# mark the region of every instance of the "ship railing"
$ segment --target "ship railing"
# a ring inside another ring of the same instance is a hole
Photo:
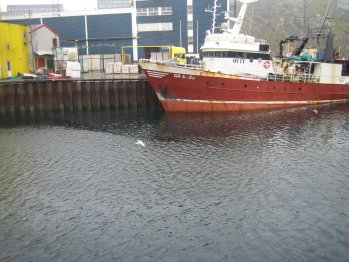
[[[203,64],[180,64],[174,61],[168,60],[166,61],[156,61],[158,64],[171,66],[183,68],[195,69],[199,70],[203,70],[204,68]],[[141,59],[138,61],[143,62],[155,62],[149,59]]]
[[[161,64],[166,65],[177,67],[184,68],[195,69],[199,70],[203,70],[204,68],[205,67],[201,64],[180,64],[176,62],[168,61],[164,62],[160,62]]]
[[[205,67],[201,64],[188,64],[180,65],[182,64],[177,64],[177,66],[191,69],[203,70],[204,68]]]
[[[286,82],[290,82],[309,83],[313,83],[318,81],[318,79],[312,74],[268,74],[266,78],[267,81]]]
[[[247,73],[235,73],[237,74],[233,74],[235,75],[233,76],[240,77],[247,79],[251,79],[262,80],[261,76],[256,75]]]

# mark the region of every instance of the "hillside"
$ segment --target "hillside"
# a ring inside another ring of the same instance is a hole
[[[250,33],[255,37],[267,40],[270,44],[273,54],[279,53],[279,41],[291,35],[304,36],[307,30],[304,30],[304,23],[311,28],[320,28],[322,24],[323,18],[328,4],[328,0],[295,0],[291,1],[287,0],[259,0],[261,1],[249,5],[242,29],[244,33]],[[333,0],[330,5],[328,15],[331,19],[327,20],[333,28],[335,36],[334,43],[334,48],[340,51],[342,56],[349,57],[349,11],[342,10],[337,7],[337,1]],[[307,44],[307,48],[311,45],[317,46],[317,41],[315,40]],[[320,39],[320,46],[325,46],[324,41]],[[306,9],[304,7],[306,1]],[[306,17],[305,22],[303,17]],[[329,25],[326,22],[325,26]]]

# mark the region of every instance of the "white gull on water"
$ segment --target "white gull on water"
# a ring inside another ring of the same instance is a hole
[[[145,147],[145,143],[143,141],[139,140],[136,140],[138,141],[134,144],[140,145],[144,147]]]

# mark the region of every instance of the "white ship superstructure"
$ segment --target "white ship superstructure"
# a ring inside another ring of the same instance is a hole
[[[215,33],[215,18],[217,10],[217,0],[214,1],[214,6],[211,11],[213,14],[213,22],[211,31],[208,31],[205,40],[204,44],[201,48],[203,58],[204,70],[214,72],[218,72],[226,74],[241,75],[251,75],[260,77],[264,77],[269,74],[273,74],[274,72],[269,45],[265,40],[257,40],[252,36],[240,33],[240,31],[247,7],[249,3],[257,2],[259,0],[238,0],[243,3],[237,18],[230,17],[227,12],[224,18],[228,21],[220,27],[224,32]],[[232,29],[230,27],[230,21],[234,21],[235,23]]]

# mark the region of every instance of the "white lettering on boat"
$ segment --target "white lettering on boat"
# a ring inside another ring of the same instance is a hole
[[[195,80],[196,78],[196,77],[192,75],[180,74],[174,74],[174,76],[173,74],[174,78],[178,78],[191,80]]]

